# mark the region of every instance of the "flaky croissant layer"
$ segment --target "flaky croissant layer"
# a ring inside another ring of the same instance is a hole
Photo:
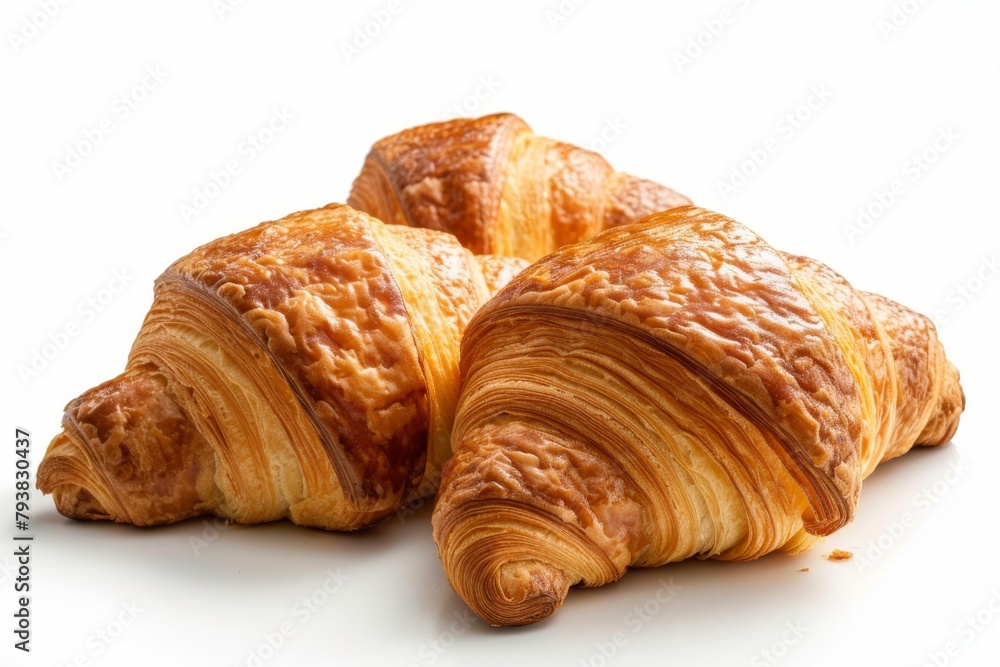
[[[964,403],[957,370],[947,361],[930,320],[880,296],[858,291],[824,264],[778,252],[741,224],[708,210],[687,207],[656,214],[562,249],[532,265],[490,300],[470,322],[461,349],[462,390],[453,435],[454,455],[445,468],[433,520],[434,535],[447,576],[456,592],[484,619],[496,625],[525,624],[545,618],[561,604],[571,585],[597,586],[618,579],[629,566],[655,566],[694,556],[746,561],[775,550],[800,551],[852,520],[862,480],[879,462],[903,454],[915,444],[941,445],[954,435]]]
[[[345,205],[300,212],[212,242],[176,262],[156,281],[154,301],[130,353],[125,373],[75,398],[66,408],[62,432],[53,440],[38,470],[38,488],[53,495],[60,513],[78,519],[105,519],[143,525],[167,523],[207,512],[247,524],[286,517],[299,524],[335,529],[354,529],[377,521],[428,489],[450,452],[450,434],[458,392],[457,348],[465,326],[477,308],[526,263],[515,259],[473,256],[451,236],[429,230],[389,226]]]
[[[436,229],[454,234],[464,246],[476,253],[515,256],[533,261],[562,246],[586,240],[601,230],[631,222],[644,215],[691,203],[687,197],[657,183],[615,171],[602,156],[589,150],[536,135],[523,120],[512,114],[506,113],[474,118],[463,118],[414,127],[376,142],[353,186],[347,203],[389,223]]]

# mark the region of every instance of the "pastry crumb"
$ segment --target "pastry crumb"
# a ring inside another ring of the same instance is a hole
[[[853,553],[848,551],[844,551],[839,549],[835,549],[825,557],[829,560],[839,561],[851,559],[853,557]]]
[[[809,572],[810,568],[809,567],[805,567],[798,570],[798,572],[803,572],[801,573],[808,572]]]

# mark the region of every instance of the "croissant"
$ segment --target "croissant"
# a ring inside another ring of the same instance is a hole
[[[741,224],[708,210],[687,207],[656,214],[555,252],[522,272],[476,313],[461,343],[461,392],[453,434],[454,454],[444,469],[433,521],[434,538],[450,585],[480,617],[495,625],[527,624],[546,618],[562,603],[571,585],[598,586],[617,580],[629,566],[656,566],[690,557],[749,560],[778,549],[798,553],[853,519],[862,480],[882,461],[904,454],[914,445],[941,445],[954,435],[965,402],[956,368],[947,361],[931,321],[884,297],[859,291],[819,261],[778,252]]]
[[[436,229],[454,234],[464,246],[476,253],[515,256],[534,261],[561,246],[586,240],[601,230],[634,221],[643,215],[691,203],[685,196],[656,183],[615,171],[600,154],[534,134],[526,123],[516,115],[504,113],[473,119],[457,119],[408,129],[378,141],[371,150],[349,196],[348,204],[389,223]]]
[[[244,524],[287,518],[299,524],[330,529],[355,529],[379,520],[419,494],[432,494],[442,464],[450,453],[450,433],[457,396],[457,354],[460,337],[473,312],[526,263],[512,258],[475,257],[452,237],[435,231],[386,225],[347,206],[333,205],[297,213],[206,244],[170,266],[155,283],[154,299],[121,375],[88,391],[66,406],[62,432],[53,439],[38,470],[38,488],[53,495],[59,513],[76,519],[105,519],[145,526],[211,513]]]

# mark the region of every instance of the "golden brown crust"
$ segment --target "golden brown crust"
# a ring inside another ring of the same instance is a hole
[[[380,247],[389,259],[392,272],[407,306],[406,317],[416,342],[423,376],[427,378],[431,410],[428,419],[429,432],[426,436],[428,459],[422,475],[437,480],[442,466],[451,453],[450,435],[459,392],[457,351],[467,324],[478,308],[524,266],[524,262],[515,258],[488,256],[475,257],[447,234],[428,234],[424,229],[379,225],[373,228]],[[429,258],[425,264],[408,260],[414,255]],[[416,465],[415,461],[408,465],[412,471]]]
[[[469,449],[449,460],[444,475],[451,491],[443,502],[463,507],[462,523],[454,532],[444,523],[438,529],[451,540],[464,541],[476,534],[473,550],[459,549],[454,553],[482,575],[456,582],[492,590],[507,601],[503,606],[477,605],[484,598],[474,590],[460,591],[482,618],[495,625],[521,624],[544,618],[560,604],[569,586],[581,580],[568,573],[587,572],[598,582],[617,578],[628,562],[629,548],[635,540],[628,529],[641,522],[640,502],[626,495],[635,491],[623,483],[624,476],[608,456],[580,447],[568,447],[565,435],[544,432],[544,428],[527,428],[522,421],[492,425],[470,436],[481,445],[473,455]],[[547,529],[556,539],[538,541],[535,531]],[[579,529],[567,533],[556,529],[569,520]],[[547,568],[537,567],[540,562],[556,564]],[[446,553],[450,545],[441,543]],[[609,551],[594,547],[599,543]],[[441,516],[450,516],[446,508]]]
[[[164,390],[157,375],[127,371],[122,375],[87,392],[67,405],[63,428],[74,436],[59,434],[46,457],[46,478],[53,477],[63,480],[57,488],[57,506],[80,518],[106,519],[123,514],[129,522],[144,525],[177,521],[199,513],[204,507],[199,492],[199,480],[214,475],[214,460],[199,433],[192,429],[183,411]],[[132,512],[127,497],[136,495],[146,498],[143,512]],[[86,465],[91,461],[108,462],[107,466]],[[120,410],[122,404],[129,404],[131,410]]]
[[[504,257],[492,255],[479,255],[477,257],[489,294],[493,295],[509,282],[521,271],[529,265],[528,261],[514,257]]]
[[[590,238],[609,225],[604,224],[605,197],[601,196],[604,192],[607,182],[615,176],[615,172],[605,159],[598,154],[564,143],[553,142],[547,149],[548,197],[550,209],[551,239],[545,250],[549,251]],[[650,209],[627,220],[632,222]],[[545,225],[536,223],[540,228]]]
[[[479,254],[493,253],[492,232],[496,223],[507,153],[516,135],[530,130],[518,117],[508,114],[497,114],[472,120],[441,122],[412,128],[381,140],[374,145],[365,167],[348,200],[348,204],[393,224],[402,222],[377,203],[395,201],[407,225],[443,231],[455,235],[464,246]],[[384,193],[371,194],[365,186],[370,178],[375,181],[372,186],[391,185],[393,198]],[[384,175],[382,181],[370,173],[373,169]]]
[[[660,345],[663,350],[710,380],[733,407],[769,427],[783,447],[780,455],[811,495],[817,533],[826,535],[851,519],[861,476],[850,472],[860,436],[856,389],[835,339],[809,301],[801,295],[783,258],[746,228],[725,217],[691,207],[651,216],[629,228],[609,230],[596,238],[559,251],[533,266],[485,307],[480,323],[498,311],[518,307],[571,308],[594,321],[606,318],[603,326],[626,327]],[[468,332],[470,348],[479,330],[475,324]]]
[[[605,229],[633,222],[648,214],[691,205],[692,201],[680,193],[654,182],[619,172],[610,177],[605,184],[605,204],[603,212],[603,222],[600,228]],[[578,237],[572,243],[589,237]]]
[[[511,114],[497,114],[474,119],[459,119],[412,128],[377,141],[354,184],[348,203],[385,221],[442,230],[455,234],[466,247],[477,253],[516,256],[533,261],[566,244],[584,240],[603,229],[629,222],[649,213],[691,203],[685,196],[658,184],[616,172],[598,153],[535,135],[523,120]]]
[[[846,366],[858,388],[860,416],[862,427],[860,446],[861,470],[862,477],[867,476],[884,457],[895,421],[895,413],[892,408],[897,400],[896,370],[891,352],[891,342],[861,292],[857,291],[841,276],[821,262],[809,258],[785,253],[785,260],[793,270],[799,287],[815,306],[836,339],[845,358]]]
[[[294,214],[277,223],[227,237],[198,249],[169,268],[160,282],[186,280],[228,306],[246,323],[284,371],[304,408],[316,424],[324,447],[350,499],[362,502],[377,496],[404,496],[413,486],[426,450],[427,387],[399,285],[391,277],[391,264],[375,238],[370,221],[359,215],[344,215],[342,207]]]
[[[451,236],[427,230],[388,226],[345,206],[333,205],[302,212],[209,243],[174,263],[156,282],[154,302],[132,349],[126,373],[85,394],[67,407],[66,429],[53,443],[39,470],[39,489],[55,494],[59,511],[76,518],[105,518],[142,525],[168,522],[207,511],[247,524],[287,517],[298,523],[329,528],[358,528],[385,516],[417,494],[425,475],[438,473],[447,449],[457,394],[458,340],[473,312],[521,263],[490,259],[491,285],[478,261]]]
[[[899,389],[895,411],[899,425],[885,455],[886,459],[901,455],[913,445],[938,445],[949,441],[957,429],[959,418],[965,406],[965,397],[959,382],[958,370],[945,357],[933,324],[929,318],[883,296],[865,292],[864,296],[888,333],[896,369],[896,377]]]
[[[852,519],[862,479],[878,462],[909,448],[920,434],[951,435],[957,424],[962,394],[931,328],[895,316],[820,262],[777,252],[739,223],[703,209],[683,208],[656,214],[554,253],[521,273],[474,316],[462,344],[462,391],[454,431],[455,454],[445,470],[432,524],[439,551],[452,587],[484,618],[497,625],[535,622],[558,607],[569,585],[614,582],[628,567],[657,565],[693,556],[745,561],[777,549],[799,552]],[[519,562],[515,579],[497,563]],[[908,411],[899,409],[906,400],[917,404]]]

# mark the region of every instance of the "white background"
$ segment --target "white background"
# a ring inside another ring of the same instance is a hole
[[[1000,574],[996,569],[997,521],[996,353],[998,220],[996,211],[1000,56],[997,3],[969,2],[894,2],[587,2],[519,2],[403,2],[386,26],[349,58],[342,49],[389,3],[246,2],[227,13],[212,1],[68,3],[46,18],[40,1],[16,0],[3,3],[0,254],[5,292],[0,538],[0,665],[246,665],[283,623],[293,632],[263,664],[602,665],[620,631],[611,664],[771,665],[926,664],[988,665],[1000,655]],[[31,655],[13,650],[13,528],[14,428],[31,430],[33,467],[58,428],[63,405],[83,390],[118,373],[151,299],[151,282],[171,261],[210,239],[298,210],[344,199],[372,141],[403,128],[453,115],[457,103],[468,116],[509,109],[542,134],[600,149],[617,168],[665,183],[753,227],[776,247],[821,258],[861,288],[881,292],[936,318],[949,354],[961,370],[969,407],[953,443],[887,463],[865,482],[856,521],[805,555],[775,554],[752,563],[691,562],[627,574],[619,583],[595,590],[574,590],[551,620],[518,630],[460,621],[468,612],[444,579],[430,534],[429,508],[356,534],[327,533],[281,524],[214,531],[201,518],[155,530],[67,521],[36,490],[32,496]],[[187,222],[180,210],[232,159],[241,171]],[[294,117],[251,161],[241,144],[267,126],[276,108]],[[68,174],[55,166],[105,119],[112,129]],[[845,231],[896,179],[898,195],[859,235]],[[71,325],[78,331],[32,375],[32,357]],[[319,594],[330,569],[346,578],[336,594]],[[666,605],[653,598],[662,580],[680,587]],[[854,561],[830,562],[821,557],[835,547],[856,552]],[[773,151],[761,167],[744,162],[770,139]],[[123,291],[105,294],[117,271],[128,279]],[[754,171],[729,194],[735,170]],[[323,602],[307,614],[300,600],[313,595]],[[933,163],[914,170],[913,156],[926,152]],[[137,93],[148,67],[162,74]],[[135,95],[126,118],[121,95]],[[100,313],[85,304],[104,297]]]

